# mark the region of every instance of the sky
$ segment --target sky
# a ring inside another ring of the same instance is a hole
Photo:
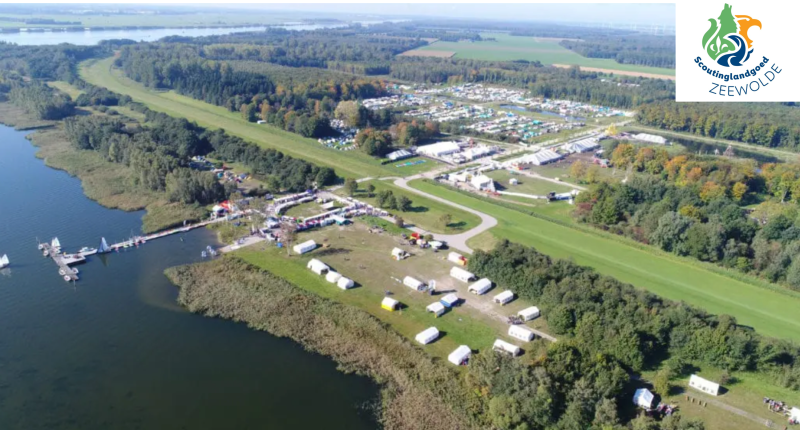
[[[498,20],[567,22],[630,24],[644,24],[673,26],[675,22],[675,5],[671,3],[651,4],[590,3],[582,4],[557,3],[524,4],[438,4],[434,3],[424,4],[410,4],[406,3],[388,4],[373,3],[367,4],[313,4],[294,3],[290,4],[227,4],[232,8],[254,8],[271,10],[322,12],[352,14],[371,14],[387,16],[395,15],[425,17],[476,18]]]

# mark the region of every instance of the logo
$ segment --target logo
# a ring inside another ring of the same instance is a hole
[[[762,25],[760,21],[747,15],[733,15],[731,5],[725,4],[718,18],[710,18],[711,28],[702,36],[702,45],[709,57],[723,67],[742,66],[754,52],[753,41],[748,36],[748,30],[754,26],[761,29]]]

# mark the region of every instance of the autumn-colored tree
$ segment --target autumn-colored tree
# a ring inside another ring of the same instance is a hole
[[[584,177],[584,181],[589,184],[594,184],[598,182],[600,178],[600,169],[601,169],[598,165],[592,164],[594,165],[589,166],[586,172]]]
[[[587,172],[587,166],[585,162],[579,160],[575,162],[570,166],[570,175],[574,178],[579,181],[583,181],[584,178]]]
[[[692,205],[688,205],[681,207],[678,211],[681,215],[701,221],[702,219],[702,214],[700,210],[696,206]]]
[[[619,144],[614,150],[612,154],[611,161],[614,167],[621,168],[625,168],[632,162],[635,155],[635,150],[633,144]]]
[[[746,184],[738,182],[732,186],[731,193],[732,196],[735,201],[740,202],[748,191],[748,188]],[[797,182],[800,184],[800,181]]]
[[[701,199],[707,202],[711,201],[724,196],[725,194],[725,188],[711,181],[707,181],[701,189],[700,194]]]

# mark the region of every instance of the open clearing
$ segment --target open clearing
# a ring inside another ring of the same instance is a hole
[[[451,42],[439,41],[415,50],[422,51],[455,52],[454,58],[462,58],[493,61],[509,61],[518,60],[537,61],[547,65],[578,65],[584,68],[592,68],[606,70],[610,73],[632,72],[649,77],[659,78],[674,79],[675,69],[660,68],[618,63],[611,59],[589,58],[580,55],[559,45],[558,41],[532,37],[515,36],[499,33],[486,33],[481,37],[497,39],[493,41],[467,42]]]
[[[455,55],[455,51],[449,51],[427,50],[415,49],[404,52],[399,55],[404,56],[430,57],[449,58]]]
[[[265,124],[260,125],[246,121],[236,112],[230,112],[226,109],[171,92],[159,92],[151,90],[126,77],[119,71],[111,69],[113,57],[98,61],[89,61],[81,64],[80,74],[86,81],[118,93],[128,95],[136,101],[143,103],[153,110],[163,112],[175,117],[183,117],[195,122],[202,126],[214,129],[219,128],[266,148],[276,149],[294,157],[304,159],[318,165],[333,167],[340,176],[357,178],[367,176],[403,176],[415,173],[426,168],[433,168],[438,164],[430,161],[420,165],[415,169],[397,167],[393,164],[381,165],[379,160],[357,151],[339,151],[324,147],[315,140],[284,131]]]
[[[445,357],[459,345],[464,344],[479,350],[489,348],[497,337],[521,346],[528,352],[544,347],[546,341],[538,339],[531,343],[517,342],[506,336],[507,324],[503,318],[531,305],[518,299],[504,306],[492,303],[492,297],[503,290],[498,285],[482,297],[467,293],[467,283],[460,282],[449,276],[449,271],[454,265],[446,260],[447,251],[436,252],[407,245],[400,237],[369,232],[364,223],[357,222],[345,227],[331,227],[300,233],[298,241],[313,239],[319,244],[327,244],[302,256],[287,256],[286,251],[269,245],[256,245],[236,251],[236,255],[248,262],[284,278],[298,286],[324,297],[359,307],[392,326],[397,331],[410,339],[427,327],[436,326],[443,334],[438,341],[421,348],[440,357]],[[312,258],[319,259],[336,271],[356,282],[356,288],[344,291],[308,270],[305,265]],[[442,297],[445,292],[456,292],[463,302],[437,319],[424,308]],[[437,296],[412,290],[401,283],[404,276],[412,276],[424,282],[436,280]],[[399,311],[391,312],[381,308],[380,304],[387,291],[404,306]],[[401,261],[394,261],[389,254],[395,246],[412,253],[411,257]],[[530,327],[546,331],[546,324],[542,317],[528,323]],[[532,358],[538,354],[525,354]]]
[[[650,78],[657,78],[675,80],[675,76],[668,76],[660,74],[632,71],[628,71],[604,68],[592,67],[581,66],[581,70],[589,72],[594,72],[610,74],[614,74],[628,76],[632,76]],[[567,64],[552,64],[553,66],[561,68],[569,68],[573,66]]]
[[[535,247],[539,251],[556,258],[570,258],[582,265],[590,266],[603,273],[671,300],[682,301],[704,309],[713,314],[726,314],[734,316],[739,324],[752,327],[764,335],[778,338],[800,340],[800,321],[797,317],[797,310],[800,305],[800,295],[789,291],[772,290],[716,273],[691,260],[661,253],[653,249],[646,249],[631,241],[593,231],[589,228],[571,227],[532,216],[475,198],[441,186],[419,180],[414,180],[408,183],[419,190],[475,209],[497,218],[499,225],[491,230],[496,237]]]

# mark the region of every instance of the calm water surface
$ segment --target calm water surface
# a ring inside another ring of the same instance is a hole
[[[198,261],[202,248],[215,242],[212,234],[205,229],[151,242],[138,249],[97,257],[80,267],[82,279],[74,285],[62,281],[52,260],[41,257],[35,242],[57,236],[67,251],[98,244],[101,235],[114,242],[140,230],[142,214],[106,209],[83,196],[79,180],[45,166],[22,133],[0,125],[0,255],[7,252],[13,266],[0,274],[0,429],[296,429],[315,428],[360,429],[375,428],[375,422],[363,406],[377,398],[377,387],[365,378],[338,373],[332,360],[306,352],[293,342],[250,330],[241,324],[189,314],[174,303],[177,292],[161,272],[170,266]]]

